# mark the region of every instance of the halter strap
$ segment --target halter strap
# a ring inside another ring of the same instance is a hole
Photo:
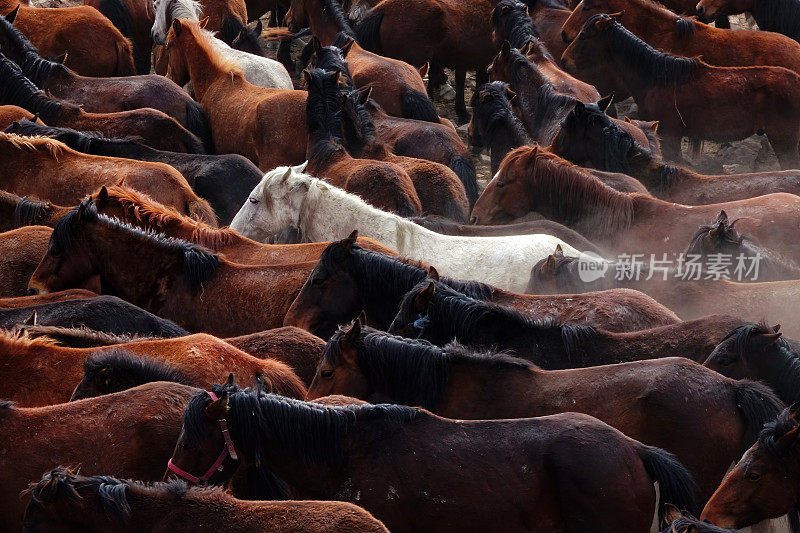
[[[229,455],[232,460],[239,460],[239,454],[234,445],[230,436],[226,419],[223,418],[218,421],[225,443],[223,448],[216,460],[206,472],[200,477],[195,476],[185,471],[174,464],[172,457],[168,461],[167,468],[180,477],[192,483],[207,482],[216,471],[222,469],[222,464]],[[218,401],[218,397],[211,391],[207,391],[208,395],[211,397],[212,401]]]

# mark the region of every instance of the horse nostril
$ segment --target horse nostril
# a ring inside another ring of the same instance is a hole
[[[563,42],[568,43],[570,42],[567,36],[566,31],[562,30],[561,34],[561,38]]]

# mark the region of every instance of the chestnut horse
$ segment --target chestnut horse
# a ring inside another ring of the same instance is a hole
[[[256,358],[210,335],[200,334],[168,339],[146,339],[109,347],[71,348],[58,346],[47,337],[31,339],[23,333],[15,335],[0,329],[0,344],[4,358],[3,379],[9,380],[4,397],[30,407],[50,405],[87,397],[91,388],[100,389],[101,394],[113,393],[154,380],[146,378],[149,361],[172,367],[183,377],[182,382],[204,387],[223,380],[232,372],[243,382],[251,386],[258,377],[276,391],[287,396],[301,398],[305,396],[306,389],[300,380],[288,366],[278,361]],[[115,375],[137,366],[140,371],[130,376],[130,381],[121,382]]]
[[[87,112],[110,113],[145,108],[151,108],[164,112],[202,140],[208,151],[212,150],[207,120],[201,106],[174,83],[162,76],[148,75],[109,78],[81,76],[63,64],[41,57],[40,53],[18,29],[4,18],[0,16],[0,48],[7,57],[19,65],[25,75],[38,87],[54,97],[79,105]]]
[[[605,171],[620,172],[633,176],[643,183],[653,195],[663,200],[690,205],[726,202],[745,199],[772,193],[784,192],[800,196],[800,170],[791,170],[738,174],[712,175],[697,174],[683,167],[666,164],[644,147],[626,131],[610,120],[603,112],[591,105],[586,106],[577,102],[564,121],[550,148],[556,154],[578,165],[595,167]]]
[[[782,168],[800,168],[800,75],[785,68],[768,66],[748,67],[716,67],[697,59],[669,55],[654,49],[617,22],[615,16],[598,14],[588,20],[578,39],[574,40],[561,58],[566,71],[576,72],[587,66],[607,65],[618,72],[637,103],[641,116],[659,121],[665,159],[681,161],[681,140],[683,136],[722,142],[742,139],[757,133],[766,133]],[[708,100],[714,100],[713,112],[709,111]],[[752,103],[745,110],[741,105],[742,101]]]
[[[696,320],[636,332],[616,333],[584,325],[565,325],[552,318],[534,319],[511,308],[471,298],[436,280],[428,279],[419,283],[403,297],[396,315],[387,331],[404,337],[424,339],[442,347],[453,340],[472,349],[503,350],[530,361],[546,370],[577,368],[668,357],[685,357],[701,364],[731,329],[744,324],[744,320],[729,316],[711,316]]]
[[[771,2],[760,0],[700,0],[696,7],[699,20],[703,22],[722,16],[737,15],[743,13],[747,13],[754,19],[760,30],[780,33],[800,42],[800,3],[793,0],[783,0]]]
[[[282,265],[240,265],[199,246],[142,230],[98,214],[91,200],[87,200],[60,221],[55,228],[48,252],[31,278],[29,290],[41,293],[71,288],[98,273],[104,288],[132,303],[178,324],[190,331],[201,331],[224,337],[241,335],[280,326],[289,307],[313,267],[313,263]]]
[[[93,473],[102,472],[124,478],[133,478],[145,481],[155,481],[160,479],[180,430],[182,414],[189,399],[199,389],[175,383],[151,383],[125,392],[77,402],[37,408],[16,408],[11,401],[0,404],[0,438],[8,446],[7,452],[0,457],[0,492],[0,527],[5,531],[18,531],[22,529],[24,513],[29,497],[19,497],[32,480],[38,479],[45,472],[60,464],[80,464],[84,472]]]
[[[226,419],[230,441],[239,453],[239,463],[226,463],[209,478],[214,484],[231,477],[239,465],[254,465],[286,482],[295,498],[341,499],[362,505],[395,532],[454,529],[459,531],[518,530],[543,527],[549,530],[581,529],[579,524],[592,524],[592,531],[647,531],[657,507],[652,483],[658,479],[662,497],[677,498],[680,506],[694,507],[692,476],[668,452],[641,444],[591,417],[574,413],[516,420],[467,422],[447,420],[420,409],[391,405],[323,405],[286,399],[279,396],[217,385],[212,390],[216,401],[206,392],[198,393],[187,406],[183,430],[166,474],[203,473],[210,458],[225,446],[218,419]],[[576,452],[584,459],[579,470],[573,465]],[[366,448],[385,450],[379,454],[358,452]],[[524,481],[515,476],[521,465],[525,467]],[[484,504],[498,511],[487,516]]]
[[[323,46],[333,45],[340,48],[349,65],[353,83],[359,88],[371,86],[375,89],[375,98],[386,111],[391,115],[439,123],[438,113],[427,95],[423,80],[416,68],[402,61],[382,56],[366,50],[359,45],[357,36],[352,28],[342,7],[337,0],[292,0],[288,29],[294,32],[309,25],[314,37],[310,43],[315,50]]]
[[[0,5],[0,15],[4,15],[7,20],[14,23],[46,57],[55,57],[65,55],[66,62],[78,73],[85,76],[127,76],[135,74],[131,44],[109,20],[92,7],[86,6],[66,7],[58,9],[35,8],[19,3],[15,0],[1,0]]]
[[[783,193],[726,203],[697,206],[674,204],[636,193],[628,194],[616,191],[580,169],[550,153],[534,146],[518,148],[509,154],[473,209],[472,217],[480,224],[497,224],[509,221],[534,211],[574,229],[608,251],[616,253],[680,253],[699,226],[715,218],[721,209],[743,219],[739,223],[740,229],[756,238],[762,246],[778,250],[794,261],[800,260],[800,248],[784,237],[795,233],[800,225],[800,197]],[[663,220],[681,220],[682,224],[665,224]]]
[[[753,323],[740,326],[731,331],[714,350],[704,363],[705,366],[733,379],[754,379],[769,385],[786,405],[795,405],[800,399],[800,392],[796,385],[800,376],[800,345],[798,341],[781,338],[780,325],[770,327],[763,323],[757,324]]]
[[[85,530],[110,530],[126,532],[181,530],[187,523],[195,523],[214,530],[245,531],[263,530],[278,533],[302,531],[309,533],[389,533],[383,524],[362,508],[345,502],[301,501],[248,501],[236,499],[224,490],[216,488],[190,488],[182,481],[148,484],[132,481],[122,481],[110,476],[85,477],[63,468],[57,468],[44,475],[39,483],[30,490],[31,500],[25,512],[24,523],[25,531],[40,531],[57,529],[67,522],[73,527]],[[169,506],[170,513],[163,512],[165,504]]]
[[[46,251],[52,229],[41,226],[27,226],[6,232],[0,234],[0,297],[5,298],[25,295],[27,291],[27,284],[36,267]]]
[[[0,149],[5,171],[0,176],[0,189],[20,195],[46,194],[49,201],[61,205],[76,205],[85,195],[96,191],[103,185],[125,185],[145,193],[167,205],[173,206],[186,214],[196,216],[210,223],[216,223],[216,217],[209,204],[195,194],[177,170],[163,163],[140,162],[127,159],[96,156],[81,154],[56,141],[43,137],[25,137],[0,132]]]
[[[331,72],[319,69],[303,71],[305,83],[308,88],[308,97],[306,103],[306,124],[309,135],[306,172],[360,197],[374,207],[406,217],[422,214],[422,207],[413,183],[407,172],[396,164],[372,159],[357,159],[351,156],[343,145],[343,132],[341,119],[342,105],[339,93],[340,71]]]
[[[739,462],[728,474],[704,508],[700,518],[722,527],[743,528],[771,518],[776,518],[788,513],[791,533],[800,532],[800,496],[798,489],[800,481],[800,411],[795,407],[786,410],[764,427],[757,442],[748,450]]]
[[[257,87],[247,82],[238,68],[215,51],[210,41],[211,36],[195,21],[175,19],[167,36],[167,51],[169,55],[170,71],[187,68],[197,98],[208,116],[217,153],[237,153],[246,157],[256,164],[263,172],[284,164],[298,164],[305,159],[307,140],[305,112],[306,92]]]
[[[286,315],[285,324],[298,326],[327,339],[339,325],[355,318],[362,309],[366,311],[369,323],[375,327],[385,329],[389,327],[404,294],[429,274],[427,270],[377,252],[362,249],[349,238],[329,245]],[[631,291],[618,291],[580,295],[561,295],[553,297],[522,295],[505,291],[477,282],[462,282],[442,277],[443,282],[472,297],[511,307],[532,317],[553,317],[570,324],[586,323],[612,331],[631,331],[678,323],[677,317],[670,311],[644,295]]]
[[[526,361],[495,353],[475,353],[457,344],[441,349],[426,342],[406,339],[360,326],[358,319],[349,329],[341,328],[330,340],[309,393],[309,399],[331,394],[343,394],[421,406],[441,416],[459,420],[505,419],[549,415],[571,411],[594,416],[641,442],[661,447],[673,453],[689,470],[698,482],[702,501],[708,498],[729,467],[754,440],[764,422],[774,417],[784,407],[767,387],[753,382],[730,380],[685,358],[667,358],[577,369],[550,371],[540,369]],[[672,501],[663,492],[661,501]],[[691,497],[695,494],[687,491],[682,497]]]
[[[43,124],[34,114],[20,107],[12,105],[0,105],[0,129],[4,129],[11,125],[13,122],[25,119],[33,119],[39,124]]]
[[[205,153],[201,140],[182,126],[175,120],[160,111],[148,108],[108,113],[92,113],[66,101],[49,97],[24,76],[20,68],[0,53],[0,99],[1,103],[17,105],[37,114],[46,124],[94,132],[111,137],[134,137],[155,148],[172,151],[194,153]]]

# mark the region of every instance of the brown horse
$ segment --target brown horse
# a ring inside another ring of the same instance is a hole
[[[760,30],[780,33],[797,41],[800,40],[800,25],[798,25],[798,14],[800,14],[800,6],[795,2],[790,0],[786,1],[771,2],[752,0],[700,0],[695,7],[699,20],[705,22],[722,17],[726,18],[730,15],[736,15],[746,13],[752,16]]]
[[[492,39],[496,49],[500,50],[504,42],[508,41],[512,47],[518,49],[523,52],[549,81],[557,92],[570,95],[586,103],[594,102],[600,99],[600,95],[595,87],[575,78],[561,69],[554,58],[540,39],[536,26],[528,13],[528,6],[517,0],[501,0],[492,11],[492,20],[493,30]]]
[[[681,506],[694,507],[693,482],[687,471],[668,453],[635,441],[591,417],[573,413],[533,419],[465,422],[444,419],[423,410],[391,405],[355,405],[333,406],[289,400],[276,395],[216,386],[212,391],[217,401],[204,392],[196,395],[187,406],[183,433],[176,446],[167,475],[177,471],[185,478],[206,470],[211,457],[226,446],[218,422],[225,418],[231,445],[236,448],[240,463],[223,463],[221,470],[213,472],[209,480],[215,483],[231,477],[239,465],[257,465],[266,475],[273,474],[287,483],[294,498],[342,499],[360,503],[395,532],[430,530],[485,531],[489,530],[516,531],[542,528],[549,531],[580,529],[590,524],[593,531],[646,531],[651,523],[656,504],[652,483],[658,479],[662,497],[678,498]],[[580,469],[574,465],[575,454],[583,458]],[[383,453],[363,453],[363,449],[381,449]],[[525,467],[523,479],[518,477],[520,466]],[[484,505],[497,511],[486,515]]]
[[[71,288],[98,273],[103,281],[103,288],[138,306],[180,325],[189,331],[206,332],[223,337],[236,336],[281,326],[286,312],[313,267],[313,262],[287,265],[240,265],[201,247],[182,241],[143,231],[99,214],[88,199],[58,223],[47,254],[31,278],[29,290],[41,293]]]
[[[341,119],[342,107],[339,91],[340,71],[304,70],[303,75],[308,91],[306,106],[306,124],[309,135],[306,172],[360,197],[375,207],[402,216],[419,216],[422,212],[422,206],[413,183],[407,172],[396,164],[372,159],[353,158],[343,146],[343,132]]]
[[[795,406],[794,410],[787,409],[776,419],[765,426],[757,441],[745,454],[736,466],[730,471],[703,510],[701,518],[723,527],[743,528],[771,518],[776,518],[788,513],[791,533],[800,532],[800,495],[797,490],[800,483],[800,411]]]
[[[20,107],[12,105],[0,105],[0,129],[5,129],[15,122],[24,119],[33,119],[35,115]],[[36,121],[40,124],[44,124],[37,118]]]
[[[60,217],[67,213],[71,208],[57,206],[45,201],[36,201],[0,190],[0,233],[25,226],[36,225],[53,227]]]
[[[201,140],[173,119],[160,111],[148,108],[110,113],[94,113],[86,112],[80,107],[65,101],[49,97],[24,76],[19,66],[0,54],[0,99],[1,103],[17,105],[38,114],[46,124],[99,133],[105,136],[118,138],[137,137],[144,143],[158,149],[178,152],[197,153],[205,153]]]
[[[305,112],[306,96],[305,91],[292,91],[257,87],[247,82],[236,65],[222,58],[212,47],[209,33],[195,21],[175,19],[170,29],[166,46],[169,57],[168,77],[181,85],[191,80],[196,97],[208,116],[217,153],[238,153],[253,161],[263,172],[285,164],[297,164],[305,160],[307,140]]]
[[[0,527],[5,531],[19,531],[22,526],[24,511],[29,498],[19,496],[32,480],[38,479],[45,472],[60,464],[80,464],[84,472],[91,473],[101,472],[125,478],[133,478],[145,481],[155,481],[160,479],[180,430],[182,414],[188,401],[198,389],[175,383],[152,383],[125,392],[77,402],[38,408],[17,408],[10,402],[4,402],[0,411],[0,437],[7,447],[6,453],[0,456],[0,483],[2,494],[0,501]]]
[[[345,394],[364,399],[374,398],[424,407],[441,416],[461,420],[482,420],[542,416],[569,411],[580,412],[596,417],[641,442],[661,447],[675,454],[697,480],[703,502],[710,495],[729,467],[754,440],[763,423],[780,412],[782,405],[769,389],[757,383],[731,380],[684,358],[669,358],[576,369],[552,371],[542,370],[525,361],[500,354],[478,354],[456,344],[442,349],[421,341],[410,340],[362,327],[358,320],[348,329],[343,327],[330,340],[309,393],[309,399],[331,394]],[[663,493],[662,500],[671,501]]]
[[[4,298],[22,296],[27,294],[27,284],[36,267],[46,252],[52,229],[41,226],[27,226],[22,228],[0,233],[0,297]]]
[[[509,221],[534,211],[574,229],[608,251],[613,253],[674,254],[681,253],[698,227],[716,218],[721,209],[741,219],[738,229],[753,236],[764,247],[779,250],[792,260],[800,261],[800,248],[784,237],[795,233],[800,225],[800,198],[787,194],[772,194],[741,201],[690,207],[635,193],[629,194],[618,192],[571,164],[534,146],[518,148],[509,154],[473,209],[472,218],[480,224],[497,224]],[[664,220],[681,220],[681,224],[665,224]]]
[[[94,192],[104,185],[125,185],[146,193],[165,204],[172,206],[187,214],[198,217],[210,223],[216,223],[216,217],[210,205],[195,194],[181,174],[173,168],[165,164],[82,154],[57,141],[42,137],[24,137],[11,134],[0,133],[0,154],[6,171],[0,176],[0,189],[21,195],[47,194],[47,200],[60,205],[75,205],[86,195]]]
[[[46,57],[55,57],[65,55],[66,62],[78,73],[85,76],[127,76],[135,74],[131,44],[109,20],[92,7],[82,6],[51,9],[29,7],[14,0],[1,0],[0,5],[0,15],[5,15],[7,20],[14,23]]]
[[[681,161],[681,140],[683,136],[720,142],[743,139],[757,133],[765,133],[783,168],[800,168],[800,78],[797,73],[784,68],[768,66],[748,67],[716,67],[697,59],[669,55],[654,49],[618,23],[614,16],[599,14],[588,19],[580,35],[563,54],[562,63],[567,71],[576,72],[587,66],[607,65],[618,72],[639,106],[639,112],[643,117],[659,120],[664,156],[673,161]],[[745,109],[739,104],[744,101],[752,104]],[[708,101],[714,101],[713,112],[708,107]]]
[[[57,528],[68,522],[72,527],[88,530],[110,530],[126,532],[181,530],[187,523],[200,524],[209,530],[252,531],[262,530],[277,533],[302,531],[309,533],[389,533],[383,524],[362,508],[345,502],[301,501],[248,501],[237,499],[220,488],[191,488],[182,482],[148,484],[131,481],[122,481],[110,476],[83,477],[63,468],[58,468],[44,475],[40,482],[30,490],[31,500],[25,513],[24,522],[26,531],[42,531]],[[164,505],[169,505],[170,512],[164,513]]]
[[[93,7],[101,13],[127,38],[131,41],[133,58],[136,74],[145,75],[150,74],[151,56],[153,42],[150,31],[155,19],[155,3],[148,0],[84,0],[84,5]]]
[[[305,396],[305,386],[288,366],[276,360],[256,358],[210,335],[200,334],[168,339],[138,340],[110,347],[72,348],[58,346],[48,337],[31,338],[24,334],[13,334],[0,329],[0,347],[4,359],[3,380],[9,380],[4,396],[28,407],[50,405],[91,396],[116,392],[152,381],[159,381],[148,376],[149,367],[166,366],[176,369],[176,374],[182,377],[181,382],[207,388],[215,382],[223,381],[231,371],[245,384],[252,385],[257,377],[271,388],[287,396],[301,398]]]
[[[466,122],[468,118],[464,97],[464,86],[466,70],[477,71],[478,82],[483,78],[482,73],[490,63],[493,53],[491,19],[492,2],[488,0],[476,0],[466,3],[455,0],[421,0],[410,6],[403,0],[383,0],[365,13],[355,30],[358,40],[364,48],[386,56],[402,60],[418,68],[428,62],[456,70],[456,112],[461,122]]]
[[[329,337],[339,325],[356,317],[361,310],[365,310],[370,324],[385,330],[392,320],[404,294],[428,275],[428,270],[379,253],[365,250],[355,244],[351,237],[327,246],[308,280],[286,315],[285,324],[301,327],[323,338]],[[511,293],[476,282],[460,282],[443,278],[444,282],[473,297],[508,306],[534,317],[555,317],[566,323],[586,323],[612,331],[632,331],[677,323],[678,319],[672,312],[636,291],[604,292],[581,296],[575,294],[544,297]]]
[[[153,108],[163,112],[173,118],[203,141],[208,151],[212,150],[206,117],[200,105],[178,86],[162,76],[149,75],[149,65],[145,75],[108,78],[82,76],[63,64],[41,57],[40,53],[18,29],[4,18],[0,16],[0,48],[7,57],[19,65],[25,75],[38,87],[54,97],[79,105],[87,112],[110,113],[145,108]],[[115,6],[124,0],[111,0],[110,6]],[[149,7],[153,5],[149,2],[142,2]]]
[[[346,15],[337,0],[292,0],[288,27],[290,31],[296,31],[309,25],[314,36],[310,44],[317,53],[324,46],[334,45],[340,49],[349,66],[352,82],[359,88],[371,86],[375,89],[375,98],[390,115],[439,123],[439,117],[432,103],[428,98],[423,80],[416,68],[402,61],[382,56],[366,50],[359,45],[357,37],[349,23]]]
[[[790,170],[739,174],[713,175],[698,174],[680,166],[666,164],[598,109],[577,102],[564,121],[550,148],[554,153],[579,165],[590,166],[606,171],[623,172],[638,179],[657,198],[687,205],[699,205],[740,200],[773,193],[784,192],[800,196],[800,171]]]

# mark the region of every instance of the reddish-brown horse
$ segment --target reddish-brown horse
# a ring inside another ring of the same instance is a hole
[[[735,218],[742,218],[738,226],[740,231],[752,235],[763,247],[778,250],[795,261],[800,261],[800,247],[785,237],[795,234],[800,224],[800,197],[783,193],[727,203],[698,206],[686,206],[635,193],[629,194],[614,190],[579,168],[538,147],[520,147],[509,154],[475,206],[472,215],[476,222],[483,224],[497,224],[509,221],[534,211],[574,229],[610,252],[651,254],[680,253],[700,226],[716,218],[722,209]],[[664,223],[668,220],[681,220],[681,224]]]
[[[45,336],[31,340],[25,335],[16,335],[0,330],[0,346],[5,360],[2,369],[3,379],[8,381],[4,396],[26,407],[50,405],[100,394],[107,394],[159,379],[148,378],[148,366],[165,365],[174,369],[184,383],[206,388],[225,379],[232,371],[243,385],[252,386],[258,376],[268,387],[286,396],[301,398],[305,396],[305,386],[287,365],[276,360],[256,358],[210,335],[200,334],[168,339],[156,339],[136,341],[110,347],[75,348],[61,347]],[[117,375],[126,369],[132,379],[119,386]]]
[[[621,25],[614,16],[599,13],[588,20],[579,36],[564,53],[562,62],[566,70],[573,72],[603,64],[617,71],[637,102],[641,116],[659,121],[664,157],[674,161],[681,161],[681,139],[685,136],[695,139],[706,139],[722,142],[742,139],[757,133],[766,134],[783,169],[800,167],[800,75],[785,68],[768,66],[740,67],[716,67],[697,59],[669,55],[652,48]],[[740,102],[751,102],[744,108]]]
[[[13,123],[23,119],[33,119],[35,115],[20,107],[13,105],[0,105],[0,129],[5,129]],[[42,124],[41,120],[37,119],[37,123]]]
[[[210,223],[216,223],[216,217],[210,205],[194,193],[180,173],[166,164],[143,162],[125,159],[82,154],[57,141],[42,137],[24,137],[11,134],[0,133],[0,153],[6,171],[0,175],[0,189],[20,195],[46,194],[49,201],[64,206],[75,205],[87,194],[91,194],[103,186],[124,185],[145,193],[165,204],[175,207],[185,214],[196,216]]]
[[[14,23],[46,57],[56,57],[66,54],[65,60],[69,66],[80,74],[86,76],[126,76],[135,74],[131,44],[109,20],[92,7],[82,6],[51,9],[29,7],[14,0],[1,0],[0,5],[0,15],[5,15],[8,21]]]
[[[0,191],[0,233],[25,226],[37,225],[53,227],[60,217],[67,213],[72,208],[56,206],[49,202],[32,200],[25,197],[20,197],[14,194]]]
[[[148,484],[132,481],[122,481],[110,476],[84,477],[63,468],[58,468],[44,475],[41,481],[30,491],[31,501],[26,510],[24,520],[26,531],[47,531],[60,528],[66,521],[73,527],[85,530],[110,530],[126,532],[181,530],[187,523],[200,524],[214,531],[269,531],[273,533],[287,533],[301,531],[308,533],[389,533],[383,524],[363,509],[350,503],[321,501],[249,501],[237,499],[222,489],[208,488],[190,488],[181,482]],[[170,512],[164,513],[165,505],[169,506]]]
[[[27,226],[22,228],[0,233],[0,297],[4,298],[22,296],[27,293],[27,284],[36,267],[46,251],[52,229],[41,226]]]
[[[86,201],[57,224],[47,254],[31,278],[29,289],[36,292],[50,292],[74,287],[95,274],[99,274],[106,289],[134,304],[180,325],[190,331],[203,331],[222,337],[237,336],[280,326],[289,307],[313,267],[313,262],[287,265],[240,265],[197,245],[140,230],[98,214],[91,201]]]
[[[0,527],[5,531],[20,531],[24,512],[29,498],[21,495],[31,482],[56,465],[80,465],[84,473],[102,473],[147,481],[160,480],[181,427],[181,418],[188,400],[199,389],[175,383],[152,383],[128,391],[83,401],[38,408],[15,408],[12,402],[2,402],[0,409],[0,437],[7,447],[6,452],[0,456]]]
[[[771,518],[776,518],[788,513],[790,528],[793,533],[800,531],[800,438],[800,411],[795,407],[793,411],[788,409],[765,427],[758,440],[745,454],[735,467],[730,471],[703,510],[700,517],[722,527],[743,528]]]
[[[208,116],[217,153],[238,153],[253,161],[263,172],[285,164],[298,164],[305,160],[307,140],[305,111],[306,92],[257,87],[247,82],[238,68],[215,52],[209,40],[210,34],[195,21],[176,19],[173,23],[168,35],[166,48],[169,55],[168,77],[180,84],[191,80],[197,98]]]
[[[346,394],[361,398],[376,398],[408,405],[420,405],[447,418],[481,420],[541,416],[570,411],[585,413],[594,416],[642,442],[661,447],[675,454],[699,482],[701,499],[707,499],[729,467],[754,440],[763,423],[780,411],[782,404],[767,387],[756,383],[730,380],[685,358],[669,358],[568,370],[547,371],[506,355],[476,353],[456,344],[441,349],[428,343],[395,337],[386,333],[362,328],[357,320],[350,329],[342,328],[330,340],[309,393],[310,399],[332,394]]]

